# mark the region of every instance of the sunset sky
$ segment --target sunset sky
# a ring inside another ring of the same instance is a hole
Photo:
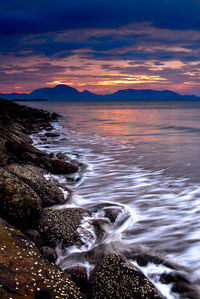
[[[0,92],[28,92],[41,87],[51,87],[63,83],[76,88],[80,91],[87,89],[92,92],[103,94],[113,92],[117,90],[130,88],[141,89],[147,88],[159,90],[168,89],[184,94],[193,94],[200,95],[200,0],[95,0],[0,0]]]

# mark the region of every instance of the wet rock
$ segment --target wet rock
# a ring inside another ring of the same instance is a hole
[[[0,109],[1,113],[0,118],[0,122],[5,126],[14,126],[23,127],[23,132],[27,133],[31,133],[39,131],[41,127],[49,127],[50,125],[49,123],[58,119],[59,115],[55,113],[50,113],[46,111],[37,109],[30,108],[26,106],[19,105],[13,102],[8,100],[0,99]]]
[[[136,268],[126,260],[123,256],[115,254],[111,254],[106,257],[100,262],[97,265],[91,274],[90,283],[90,298],[128,298],[133,298],[137,299],[144,298],[162,298],[162,297],[150,281]]]
[[[44,246],[40,248],[40,251],[43,256],[51,262],[56,262],[57,258],[57,256],[56,252],[53,248],[46,246]]]
[[[78,267],[69,268],[64,271],[69,274],[71,274],[70,275],[72,279],[79,287],[84,294],[86,294],[88,291],[88,286],[87,271],[85,267],[77,266]]]
[[[172,273],[164,273],[160,276],[160,280],[163,284],[167,284],[177,282],[184,282],[189,283],[189,282],[182,274],[174,272],[170,272]]]
[[[45,136],[49,138],[50,136],[50,138],[59,137],[60,135],[56,133],[51,132],[47,132],[46,134],[45,132]]]
[[[73,173],[77,171],[78,171],[78,167],[75,165],[69,162],[64,161],[57,159],[43,159],[43,165],[45,168],[46,169],[55,174],[68,174]]]
[[[21,158],[24,152],[28,152],[36,155],[41,157],[46,155],[46,154],[37,149],[30,144],[28,143],[23,142],[17,143],[15,141],[11,140],[7,140],[5,144],[6,150],[15,156],[18,156],[16,157]]]
[[[68,247],[74,245],[82,245],[83,243],[77,230],[80,226],[82,220],[84,216],[89,216],[89,211],[82,209],[76,208],[72,208],[57,210],[49,208],[44,208],[41,217],[38,221],[38,227],[37,229],[42,236],[45,245],[56,247],[55,246],[62,243],[62,247]],[[82,234],[84,231],[82,228]]]
[[[177,293],[182,296],[180,297],[182,298],[186,298],[195,299],[199,297],[198,292],[195,287],[193,287],[190,281],[185,277],[183,273],[176,272],[172,272],[170,273],[163,273],[160,277],[160,281],[164,284],[172,284],[172,292]]]
[[[194,299],[198,298],[198,294],[196,293],[195,292],[193,288],[186,283],[182,282],[175,282],[173,286],[171,290],[172,290],[172,292],[180,294],[182,297],[180,298],[187,298]]]
[[[29,230],[25,232],[26,236],[27,236],[34,242],[37,247],[41,247],[43,245],[42,240],[42,238],[38,231],[37,231],[33,229],[29,229]]]
[[[65,202],[66,201],[62,192],[55,184],[51,183],[44,178],[42,174],[38,171],[38,169],[30,165],[21,165],[16,164],[12,165],[9,165],[7,168],[9,171],[16,175],[31,187],[37,194],[41,199],[42,201],[43,206],[47,207],[56,204],[60,204]]]
[[[79,298],[83,298],[79,288],[76,285],[71,279],[70,276],[45,259],[43,257],[33,243],[19,231],[15,229],[3,220],[0,217],[0,298],[11,298],[15,299],[20,298],[52,298],[68,298],[72,299]]]
[[[111,223],[113,223],[117,220],[116,219],[121,212],[119,209],[115,209],[114,208],[110,209],[106,209],[105,212],[105,217],[109,219]]]
[[[38,196],[33,190],[33,189],[17,177],[8,171],[0,167],[0,215],[5,219],[17,227],[24,227],[24,228],[41,215],[42,202]]]
[[[8,163],[9,157],[8,153],[7,152],[5,147],[6,139],[2,137],[0,137],[0,165],[1,167],[6,165]]]
[[[69,160],[70,160],[69,157],[67,157],[64,153],[60,152],[59,151],[56,155],[56,157],[60,160],[64,160],[62,161]]]

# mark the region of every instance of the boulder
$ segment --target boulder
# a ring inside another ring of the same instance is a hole
[[[57,258],[57,256],[56,252],[53,248],[46,246],[42,246],[40,249],[41,254],[47,259],[51,262],[56,262]]]
[[[60,135],[61,134],[51,132],[47,132],[46,134],[45,132],[45,136],[49,138],[50,136],[50,138],[59,137]]]
[[[45,179],[38,169],[33,166],[29,165],[22,165],[15,164],[7,166],[9,167],[6,168],[11,172],[17,176],[30,186],[41,199],[42,201],[42,205],[45,207],[53,205],[58,204],[64,203],[66,201],[64,197],[63,193],[55,184],[51,183]]]
[[[72,163],[57,159],[43,159],[42,163],[45,169],[46,169],[51,172],[55,174],[65,174],[76,173],[74,172],[78,171],[78,167]]]
[[[105,209],[105,217],[109,219],[111,223],[114,223],[116,220],[118,216],[121,212],[121,210],[116,208],[107,208],[109,209]]]
[[[8,171],[0,167],[0,216],[7,220],[12,224],[17,227],[22,227],[23,229],[30,225],[34,220],[40,217],[42,206],[42,202],[38,195],[34,192],[32,188],[17,177]]]
[[[90,281],[90,298],[100,299],[101,298],[132,298],[136,299],[147,298],[162,298],[162,297],[157,290],[153,285],[144,275],[140,270],[135,267],[130,263],[123,256],[116,254],[111,254],[102,259],[97,265],[91,274]]]
[[[50,208],[44,208],[41,217],[38,221],[38,227],[37,229],[43,238],[43,242],[45,245],[54,247],[58,244],[62,244],[62,248],[68,247],[74,245],[82,245],[83,243],[77,230],[80,226],[82,220],[84,216],[89,216],[89,211],[83,209],[77,208],[69,208],[65,209],[57,210]],[[86,234],[89,232],[85,232],[83,228],[81,232]]]
[[[14,299],[23,298],[47,298],[59,298],[63,299],[68,298],[72,299],[79,298],[83,298],[79,288],[76,285],[71,279],[69,275],[64,272],[48,261],[44,259],[35,246],[27,237],[0,218],[0,298],[10,298]]]
[[[77,266],[75,267],[69,268],[64,271],[69,274],[72,279],[81,290],[84,294],[87,294],[88,290],[88,286],[87,269],[85,267]]]

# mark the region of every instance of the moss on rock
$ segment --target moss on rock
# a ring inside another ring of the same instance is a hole
[[[51,183],[45,179],[43,175],[33,166],[29,165],[22,165],[14,164],[8,166],[7,169],[16,175],[31,187],[37,194],[41,199],[44,207],[50,206],[56,204],[60,204],[65,202],[65,200],[64,196],[62,192],[55,184]]]
[[[116,254],[112,254],[107,256],[100,262],[97,265],[91,274],[90,283],[90,298],[100,299],[101,298],[109,299],[118,298],[132,298],[136,299],[147,298],[145,299],[154,298],[162,298],[161,296],[153,285],[139,270],[126,260],[123,256]]]
[[[9,222],[17,227],[22,227],[30,224],[31,222],[39,217],[41,213],[42,204],[41,200],[38,196],[33,190],[33,189],[17,177],[8,171],[0,167],[0,215]]]

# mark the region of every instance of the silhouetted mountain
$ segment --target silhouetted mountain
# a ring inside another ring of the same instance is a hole
[[[22,93],[18,93],[20,94],[16,93],[12,93],[6,94],[8,93],[4,94],[6,93],[0,93],[0,98],[9,99],[7,100],[20,99],[28,99],[30,98],[30,94]]]
[[[132,101],[141,100],[184,100],[200,100],[200,97],[193,95],[188,95],[184,96],[172,91],[167,90],[159,91],[147,89],[139,90],[134,89],[120,90],[112,94],[104,95],[98,95],[90,92],[86,90],[82,92],[80,92],[74,88],[64,84],[60,84],[52,88],[43,88],[37,89],[33,91],[29,94],[19,94],[15,93],[7,94],[0,94],[0,97],[7,99],[21,99],[38,100],[40,99],[52,101],[83,100],[92,100],[90,101],[101,100],[109,101],[118,100],[134,100]]]
[[[56,101],[62,100],[60,101],[71,99],[79,99],[81,93],[74,88],[71,87],[67,85],[61,84],[59,85],[58,85],[53,88],[45,88],[37,89],[30,93],[31,98],[42,98],[50,100],[58,100]]]
[[[106,95],[106,98],[114,100],[162,100],[192,100],[199,99],[200,101],[200,98],[192,95],[193,96],[184,96],[174,92],[167,90],[159,91],[146,89],[142,90],[126,89],[128,90],[120,90],[112,94],[108,95]]]

